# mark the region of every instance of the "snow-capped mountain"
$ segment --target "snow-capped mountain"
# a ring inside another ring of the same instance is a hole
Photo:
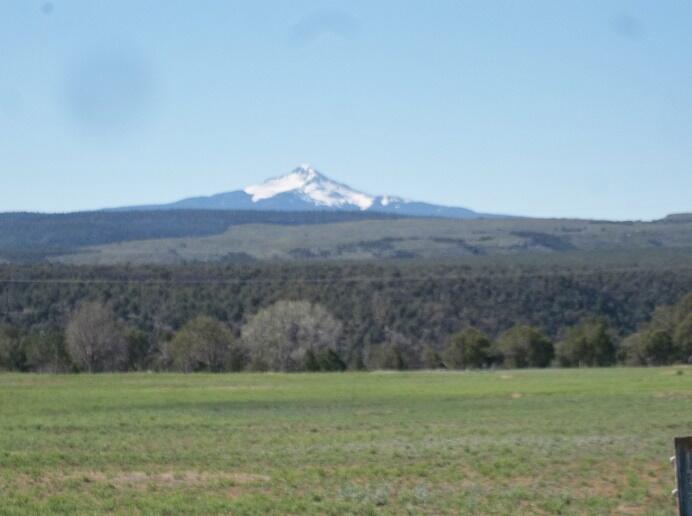
[[[251,196],[253,202],[258,203],[272,198],[281,194],[290,193],[306,202],[321,208],[344,209],[344,208],[366,210],[372,208],[376,198],[357,191],[348,186],[333,181],[318,172],[309,165],[302,165],[290,173],[281,177],[270,179],[259,185],[247,187],[244,192]]]
[[[288,174],[270,179],[261,184],[250,186],[244,189],[205,197],[188,198],[170,204],[127,207],[120,210],[162,210],[166,209],[237,210],[304,211],[373,211],[412,216],[424,216],[458,218],[471,218],[494,217],[490,215],[480,214],[466,208],[442,206],[408,200],[393,196],[372,196],[330,179],[306,163],[298,167]]]

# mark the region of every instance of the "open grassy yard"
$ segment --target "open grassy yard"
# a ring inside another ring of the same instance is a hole
[[[0,514],[51,513],[222,513],[245,514],[288,513],[362,513],[633,514],[671,514],[675,510],[673,469],[668,462],[674,436],[692,434],[692,368],[653,369],[556,370],[461,373],[266,374],[192,375],[144,374],[77,376],[0,375]]]

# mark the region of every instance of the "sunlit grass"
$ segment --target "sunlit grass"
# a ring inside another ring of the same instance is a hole
[[[314,375],[157,375],[149,374],[76,376],[0,375],[0,514],[61,512],[174,513],[434,513],[593,513],[624,512],[669,514],[675,506],[670,493],[675,480],[669,461],[674,436],[692,433],[692,368],[507,371],[487,373],[379,373]]]

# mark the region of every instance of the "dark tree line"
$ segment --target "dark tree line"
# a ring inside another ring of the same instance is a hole
[[[588,318],[565,330],[561,339],[555,342],[537,328],[519,324],[502,333],[494,340],[478,328],[468,327],[454,333],[440,346],[422,345],[393,332],[380,345],[369,345],[360,352],[343,348],[341,339],[343,325],[321,306],[301,301],[281,301],[261,310],[246,323],[240,336],[236,336],[225,323],[208,316],[195,317],[168,339],[154,343],[148,335],[126,327],[109,306],[96,302],[85,303],[74,312],[63,335],[59,334],[24,336],[13,327],[0,327],[0,370],[75,371],[94,372],[140,370],[147,369],[190,372],[282,371],[343,371],[347,369],[451,369],[576,367],[603,367],[617,364],[658,365],[692,361],[692,294],[676,305],[659,309],[655,318],[638,332],[619,341],[604,320]],[[670,321],[670,316],[675,323],[667,330],[660,328],[661,320]]]
[[[692,289],[692,272],[685,270],[498,269],[439,264],[375,265],[307,265],[71,268],[56,266],[0,266],[0,368],[25,371],[178,370],[186,371],[395,369],[503,367],[604,366],[616,363],[655,364],[686,362],[692,353],[690,298],[673,305]]]

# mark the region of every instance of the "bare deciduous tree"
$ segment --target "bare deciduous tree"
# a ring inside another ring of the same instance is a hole
[[[249,350],[252,368],[262,370],[297,371],[306,369],[306,354],[310,351],[313,356],[330,350],[339,354],[338,344],[342,329],[342,325],[323,306],[301,301],[280,301],[258,312],[243,328],[243,340]]]
[[[127,348],[123,325],[119,322],[111,308],[99,302],[88,302],[83,304],[73,313],[66,330],[66,341],[68,354],[76,366],[91,373],[96,372],[118,370],[126,360]]]

